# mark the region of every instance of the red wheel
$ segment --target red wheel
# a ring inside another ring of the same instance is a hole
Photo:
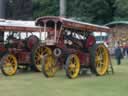
[[[31,36],[27,38],[26,43],[27,41],[27,48],[31,50],[31,49],[35,48],[33,47],[39,43],[39,40],[37,36],[33,35],[31,35]]]

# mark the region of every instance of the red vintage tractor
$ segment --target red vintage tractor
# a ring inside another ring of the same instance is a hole
[[[42,49],[40,45],[40,40],[39,36],[36,35],[39,34],[40,34],[41,28],[37,27],[33,27],[22,25],[23,26],[15,25],[9,25],[1,24],[0,27],[0,31],[3,32],[4,40],[3,42],[0,42],[0,52],[1,66],[1,70],[3,74],[9,76],[14,75],[17,71],[17,69],[25,69],[23,70],[31,69],[35,71],[40,71],[42,70],[41,66],[41,62],[42,54],[43,53]]]
[[[43,29],[44,35],[44,44],[43,49],[44,55],[43,53],[43,58],[42,62],[43,62],[42,70],[43,74],[47,77],[53,77],[55,74],[59,66],[60,67],[64,67],[67,77],[72,78],[76,78],[78,75],[81,69],[82,69],[86,68],[91,70],[91,72],[97,75],[101,76],[105,74],[107,72],[109,64],[109,54],[107,49],[104,44],[96,44],[96,42],[95,38],[92,34],[92,32],[110,32],[110,30],[108,27],[96,25],[88,23],[81,22],[61,17],[49,16],[45,16],[47,17],[41,17],[36,20],[36,24],[37,26],[41,26],[44,30]]]

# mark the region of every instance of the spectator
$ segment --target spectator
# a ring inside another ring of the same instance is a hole
[[[123,55],[121,49],[119,45],[119,43],[117,43],[115,50],[115,57],[117,61],[117,64],[120,65],[121,64],[121,60],[123,57]]]
[[[127,58],[128,56],[128,48],[127,46],[126,50]]]
[[[123,50],[123,56],[126,56],[126,51],[127,51],[124,45]]]

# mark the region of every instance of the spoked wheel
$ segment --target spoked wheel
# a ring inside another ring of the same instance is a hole
[[[42,61],[43,55],[46,51],[47,54],[47,50],[44,50],[41,46],[37,45],[34,49],[32,53],[32,59],[33,63],[32,68],[34,71],[41,72],[42,70]]]
[[[71,79],[76,78],[78,76],[80,69],[80,64],[79,57],[77,55],[73,54],[71,56],[70,54],[67,58],[66,63],[66,73],[67,77],[69,77]]]
[[[47,77],[54,77],[57,69],[55,61],[55,59],[52,55],[50,56],[44,57],[43,60],[44,58],[43,63],[43,68],[42,66],[43,70],[43,74]]]
[[[56,65],[55,61],[56,63],[56,61],[52,54],[52,50],[50,48],[46,47],[45,46],[45,50],[47,50],[47,55],[46,53],[42,61],[43,64],[42,65],[43,74],[47,77],[54,77],[54,76],[56,72],[56,68],[57,70]]]
[[[1,70],[3,74],[7,76],[11,76],[15,74],[17,70],[17,65],[18,67],[17,62],[17,60],[15,56],[11,54],[6,54],[1,60]]]
[[[105,74],[107,72],[109,63],[109,54],[107,49],[103,44],[99,44],[96,46],[94,46],[95,48],[94,47],[91,53],[91,60],[92,58],[91,63],[91,68],[94,73],[99,76],[101,76]]]

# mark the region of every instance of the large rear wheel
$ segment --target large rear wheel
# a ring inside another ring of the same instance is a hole
[[[71,79],[76,78],[78,76],[80,69],[80,64],[79,57],[77,55],[73,54],[71,56],[70,54],[67,58],[66,63],[66,73],[67,77],[69,77]]]
[[[91,47],[90,55],[91,53],[91,68],[92,72],[99,76],[105,75],[106,71],[107,73],[109,62],[109,54],[107,49],[104,44],[97,44],[99,45],[94,45],[92,49]]]
[[[18,67],[17,62],[17,60],[15,56],[11,54],[7,54],[4,56],[3,57],[1,60],[1,70],[3,74],[7,76],[11,76],[15,74],[17,70],[17,65]]]
[[[32,54],[32,68],[34,71],[41,72],[42,70],[41,66],[42,66],[41,62],[43,54],[43,50],[44,51],[42,47],[38,45],[33,49]]]

